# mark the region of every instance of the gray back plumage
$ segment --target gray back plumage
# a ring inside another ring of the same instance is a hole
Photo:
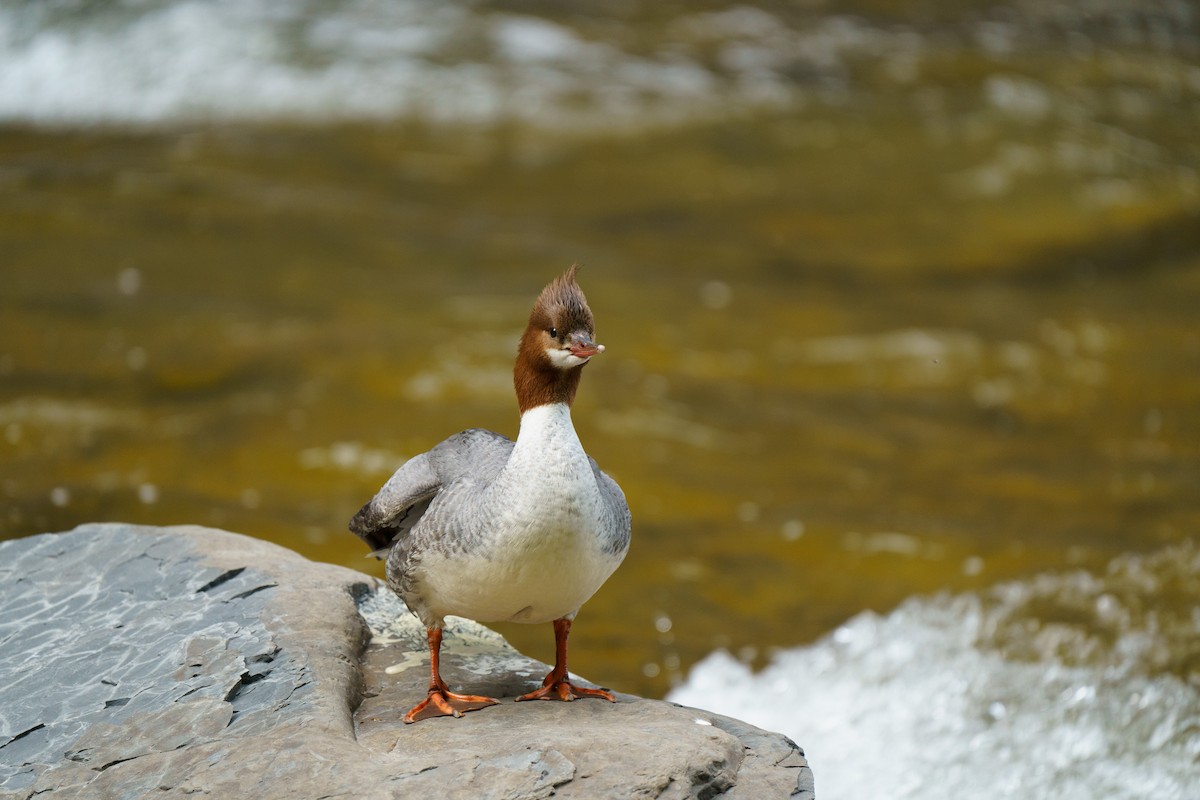
[[[415,526],[439,492],[464,481],[478,482],[482,485],[490,484],[506,464],[515,443],[503,435],[484,429],[470,429],[449,437],[430,450],[409,460],[398,469],[371,500],[363,506],[350,522],[349,529],[366,542],[377,557],[385,557],[389,548]]]

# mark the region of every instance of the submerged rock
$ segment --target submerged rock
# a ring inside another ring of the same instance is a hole
[[[158,528],[112,524],[0,543],[0,793],[0,798],[189,796],[234,797],[658,798],[812,798],[812,777],[801,750],[786,738],[719,715],[621,693],[617,702],[507,702],[539,685],[549,666],[523,656],[488,628],[460,619],[447,629],[443,675],[453,688],[496,696],[506,702],[459,718],[436,718],[405,726],[400,717],[426,690],[428,675],[424,630],[395,596],[373,578],[344,568],[311,562],[285,548],[231,533],[192,526]]]

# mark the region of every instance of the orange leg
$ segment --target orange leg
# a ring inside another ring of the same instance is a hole
[[[542,688],[517,698],[517,701],[532,700],[536,699],[569,701],[585,697],[597,697],[617,702],[611,691],[574,686],[570,681],[567,666],[567,642],[572,620],[561,618],[553,622],[556,640],[556,662],[554,667],[544,680]]]
[[[403,718],[404,723],[412,723],[422,719],[437,716],[448,716],[461,717],[463,713],[498,703],[495,699],[483,696],[467,695],[452,693],[440,675],[440,649],[442,637],[442,628],[428,628],[427,633],[431,667],[431,679],[427,697],[410,710]]]

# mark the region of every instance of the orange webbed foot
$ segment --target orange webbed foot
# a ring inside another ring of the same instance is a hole
[[[553,680],[553,676],[548,676],[547,680],[541,688],[517,698],[517,702],[529,700],[558,700],[568,702],[576,699],[592,697],[605,699],[611,702],[616,702],[615,696],[608,690],[576,686],[566,679]]]
[[[496,699],[484,696],[456,694],[446,689],[431,689],[426,698],[415,706],[404,716],[403,721],[408,724],[427,718],[439,716],[449,716],[460,717],[465,713],[499,703]]]

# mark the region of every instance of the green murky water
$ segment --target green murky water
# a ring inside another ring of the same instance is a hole
[[[809,642],[864,608],[886,610],[913,594],[972,587],[1067,565],[1091,565],[1196,537],[1200,521],[1200,71],[1195,57],[1115,44],[1090,60],[1048,44],[1016,60],[931,44],[900,90],[869,70],[907,70],[894,62],[864,66],[847,98],[641,129],[546,129],[522,123],[178,124],[152,130],[1,128],[0,142],[0,535],[11,538],[97,520],[207,524],[270,539],[312,557],[382,574],[344,524],[401,461],[466,426],[517,432],[510,363],[530,303],[545,281],[576,260],[608,352],[587,369],[574,417],[584,445],[624,487],[634,513],[634,546],[624,566],[585,608],[573,633],[573,670],[618,689],[661,696],[699,658],[721,646],[757,664],[773,649]],[[551,629],[501,626],[522,650],[550,659]]]

